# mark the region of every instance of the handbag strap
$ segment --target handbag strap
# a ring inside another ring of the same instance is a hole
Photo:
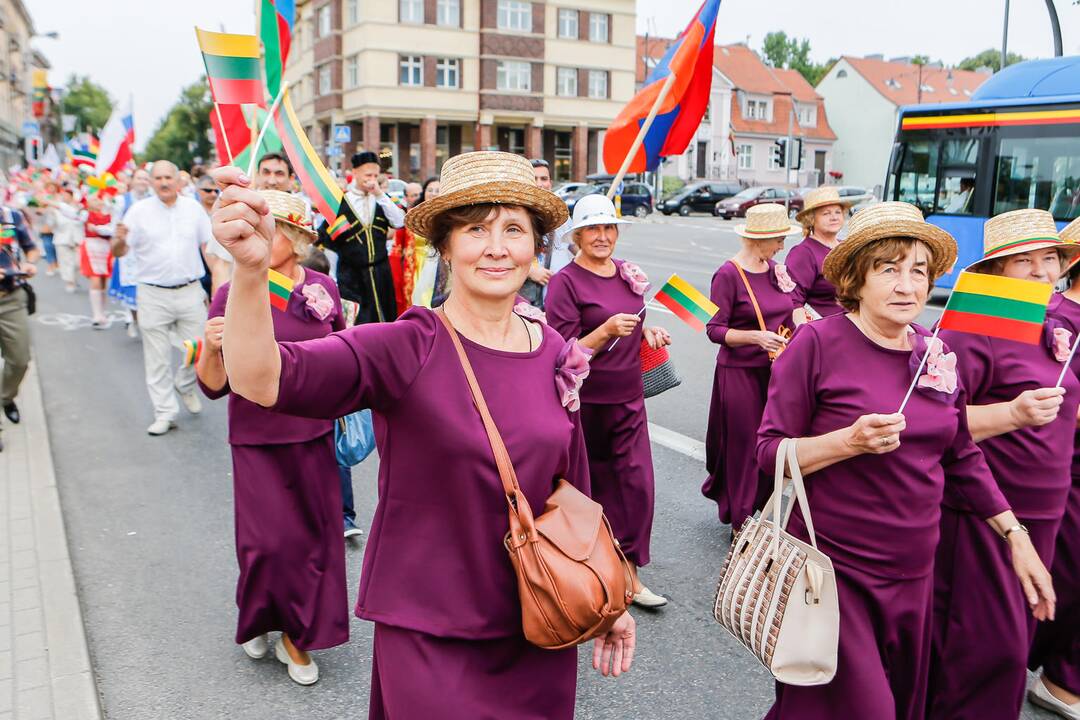
[[[767,328],[758,301],[750,283],[744,271],[738,263],[732,259],[729,262],[735,266],[749,295],[753,307],[761,330],[767,332]]]
[[[470,362],[466,354],[458,333],[441,306],[434,312],[446,328],[456,351],[463,370],[475,405],[481,417],[493,452],[505,495],[511,510],[516,513],[524,528],[531,536],[533,529],[533,517],[526,498],[521,491],[509,453],[491,415]]]
[[[770,545],[770,555],[774,560],[778,559],[780,531],[786,530],[795,501],[799,503],[812,547],[817,549],[816,534],[814,528],[801,471],[797,457],[797,438],[782,438],[777,448],[774,475],[774,492],[765,504],[760,517],[761,522],[772,516],[775,530]],[[791,500],[786,514],[781,515],[782,496],[785,483],[785,465],[790,472],[790,477],[795,495]]]

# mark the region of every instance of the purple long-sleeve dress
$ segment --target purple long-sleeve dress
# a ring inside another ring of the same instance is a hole
[[[344,547],[341,536],[341,497],[333,440],[333,421],[274,413],[231,392],[228,384],[216,391],[199,382],[204,393],[214,400],[228,394],[228,424],[233,463],[235,538],[239,572],[236,599],[239,611],[236,640],[240,644],[269,631],[284,631],[299,649],[310,650],[332,647],[347,642],[349,629]],[[295,286],[286,311],[272,312],[275,336],[279,341],[298,341],[320,338],[345,327],[335,282],[325,275],[306,268],[304,280]],[[208,314],[210,318],[224,315],[230,285],[226,282],[215,295]]]
[[[366,324],[311,342],[280,344],[282,367],[276,411],[312,418],[334,418],[368,406],[372,409],[379,455],[378,501],[365,553],[355,615],[375,623],[370,718],[444,718],[449,720],[573,718],[576,682],[576,650],[548,651],[531,646],[523,637],[516,579],[502,541],[508,528],[507,505],[490,445],[450,337],[431,309],[412,308],[394,323]],[[537,514],[561,476],[588,494],[588,469],[578,416],[562,406],[555,379],[565,342],[554,330],[545,327],[541,344],[529,353],[502,352],[461,338],[488,405],[511,456],[522,490]],[[335,522],[340,526],[340,506],[335,509]]]
[[[581,391],[581,416],[588,456],[593,497],[602,505],[614,533],[629,560],[639,568],[650,562],[650,540],[654,511],[654,476],[641,370],[640,355],[645,314],[643,295],[634,291],[622,274],[623,261],[615,260],[616,272],[612,277],[602,277],[573,262],[553,276],[549,282],[545,307],[548,322],[567,340],[585,337],[617,313],[639,315],[641,320],[631,335],[609,343],[594,354],[590,363],[590,374]]]
[[[841,313],[843,309],[837,301],[835,288],[823,275],[822,268],[830,248],[809,234],[800,242],[791,248],[784,261],[791,278],[796,283],[796,288],[791,294],[793,306],[797,308],[807,304],[823,317]]]
[[[1040,623],[1029,661],[1029,669],[1036,670],[1041,666],[1045,674],[1052,682],[1074,694],[1080,694],[1080,560],[1077,555],[1080,551],[1080,429],[1074,436],[1074,452],[1071,465],[1071,486],[1064,516],[1057,536],[1055,556],[1051,572],[1057,597],[1056,616],[1054,621]],[[1080,330],[1080,303],[1061,295],[1055,295],[1051,301],[1048,312],[1076,337]],[[1080,354],[1072,358],[1071,373],[1080,378]]]
[[[772,483],[771,475],[760,472],[752,452],[764,408],[772,364],[766,351],[756,345],[730,346],[725,343],[728,330],[759,330],[760,326],[749,295],[733,262],[726,262],[713,274],[710,297],[719,309],[707,325],[706,331],[710,340],[720,346],[717,355],[712,394],[705,441],[707,477],[701,492],[717,503],[720,520],[737,530],[767,499]],[[769,270],[758,273],[746,272],[768,329],[776,333],[781,326],[793,328],[791,293],[782,291],[777,276],[777,264],[769,260]]]
[[[1036,623],[1012,569],[1008,547],[988,525],[966,511],[957,498],[947,492],[942,513],[942,538],[935,565],[935,624],[928,718],[943,720],[968,718],[1014,720],[1020,713],[1026,681],[1026,666]],[[1080,381],[1069,372],[1065,379],[1066,394],[1057,419],[1045,426],[1024,428],[983,440],[978,444],[1001,490],[1017,517],[1029,530],[1032,543],[1047,568],[1053,565],[1054,545],[1071,487],[1071,460],[1080,390]],[[957,352],[959,373],[973,406],[1011,401],[1023,391],[1055,386],[1061,368],[1048,343],[1058,322],[1048,317],[1039,345],[943,330],[940,336]]]
[[[923,720],[931,635],[932,571],[939,530],[940,503],[946,488],[965,499],[969,508],[981,517],[989,517],[1008,508],[968,430],[963,389],[947,392],[923,386],[914,392],[906,408],[907,426],[897,450],[883,455],[865,454],[834,464],[806,476],[807,496],[820,549],[832,559],[837,577],[840,619],[837,674],[831,683],[810,688],[776,684],[777,699],[767,719],[832,720],[839,718]],[[926,344],[926,331],[917,327],[916,352],[884,348],[867,338],[846,315],[836,315],[802,326],[774,365],[757,445],[757,462],[771,472],[781,438],[816,437],[850,425],[864,414],[896,412]],[[808,538],[798,509],[793,516],[788,530],[804,539]],[[990,625],[981,629],[990,637],[997,630]]]

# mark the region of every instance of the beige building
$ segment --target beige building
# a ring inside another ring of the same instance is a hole
[[[313,144],[325,154],[334,123],[352,127],[352,142],[342,148],[344,161],[358,148],[378,149],[385,168],[397,177],[420,180],[438,173],[446,157],[476,149],[499,149],[549,160],[556,180],[579,179],[601,169],[603,132],[635,91],[635,6],[632,0],[298,0],[296,24],[286,77],[293,87],[293,105]]]
[[[23,121],[31,119],[31,93],[32,69],[45,63],[44,58],[30,47],[30,41],[35,33],[32,19],[22,0],[0,0],[0,171],[24,162],[22,127]]]

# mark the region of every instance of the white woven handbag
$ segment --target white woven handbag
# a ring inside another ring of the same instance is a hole
[[[795,439],[783,439],[777,450],[773,494],[758,517],[746,520],[721,569],[714,607],[714,617],[780,681],[787,684],[805,686],[827,684],[836,672],[839,620],[836,580],[831,560],[817,549],[815,534],[797,457]],[[787,523],[796,500],[800,506],[811,544],[805,543],[786,532]],[[785,460],[790,472],[794,495],[777,530],[783,496]]]

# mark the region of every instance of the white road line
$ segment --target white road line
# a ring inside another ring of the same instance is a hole
[[[650,422],[648,426],[651,440],[662,446],[685,455],[701,462],[705,462],[705,448],[704,443],[669,429]]]

